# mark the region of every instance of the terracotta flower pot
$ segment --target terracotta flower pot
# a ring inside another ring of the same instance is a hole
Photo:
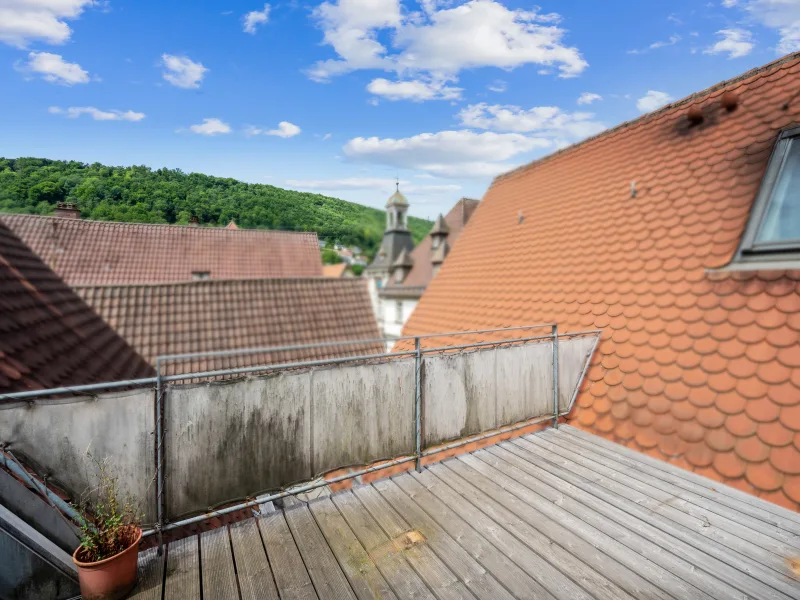
[[[76,558],[80,547],[73,552],[73,561],[77,565],[81,592],[83,600],[119,600],[125,597],[134,587],[136,583],[138,555],[138,546],[142,536],[142,530],[138,528],[135,540],[128,548],[109,558],[96,562],[81,562]]]

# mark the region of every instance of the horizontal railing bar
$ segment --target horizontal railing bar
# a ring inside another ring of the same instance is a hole
[[[502,427],[485,433],[467,437],[447,445],[433,448],[422,452],[423,457],[432,455],[469,444],[484,439],[510,432],[532,425],[542,422],[552,420],[553,418],[552,413],[542,417],[538,417],[521,422],[511,426]],[[567,413],[561,413],[560,416]]]
[[[221,351],[213,351],[194,353],[163,355],[158,356],[159,361],[187,360],[194,358],[232,356],[246,354],[282,352],[294,350],[361,344],[408,340],[418,338],[422,339],[434,337],[488,333],[503,331],[511,331],[552,326],[552,323],[513,327],[440,333],[415,336],[391,336],[362,340],[346,340],[299,345],[283,346],[274,346],[258,348],[240,349]]]
[[[76,386],[68,386],[39,390],[32,390],[21,392],[15,392],[0,395],[0,400],[21,399],[70,393],[76,393],[106,389],[132,386],[138,386],[156,383],[156,377],[90,384],[84,384]]]
[[[161,378],[162,382],[178,381],[195,378],[208,377],[213,377],[263,371],[326,365],[331,364],[337,364],[354,361],[415,355],[415,351],[405,351],[403,352],[365,355],[332,359],[322,359],[314,361],[307,361],[301,362],[238,368],[232,369],[165,376]]]
[[[307,492],[335,483],[408,462],[416,460],[416,456],[408,456],[372,466],[361,470],[314,483],[273,494],[267,496],[230,506],[224,509],[212,511],[190,518],[185,519],[166,525],[161,531],[167,531],[213,518],[262,504],[285,497]],[[156,529],[144,531],[143,536],[148,536],[155,533]]]
[[[414,351],[396,353],[386,353],[330,359],[248,367],[233,369],[182,374],[162,377],[163,382],[184,380],[203,377],[209,377],[292,368],[337,364],[354,361],[414,355]],[[28,398],[73,393],[77,393],[116,388],[140,386],[156,383],[157,377],[60,387],[42,390],[33,390],[9,393],[0,395],[0,400],[23,400]],[[504,339],[486,342],[478,342],[462,345],[423,349],[423,353],[439,352],[449,349],[460,349],[550,338],[552,336],[538,336],[529,338]],[[550,325],[533,325],[511,328],[455,332],[461,334],[499,332],[542,327]],[[587,330],[570,333],[559,333],[558,337],[572,337],[596,333],[600,334],[602,330]],[[451,335],[455,333],[444,333],[421,336],[411,336],[398,339],[428,338]]]

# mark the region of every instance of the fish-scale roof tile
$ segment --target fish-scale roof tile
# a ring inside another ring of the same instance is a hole
[[[729,264],[735,254],[779,131],[800,121],[800,102],[795,97],[800,54],[795,54],[523,167],[497,178],[484,197],[482,207],[448,258],[447,267],[430,286],[405,327],[404,334],[557,321],[561,329],[602,328],[601,340],[571,418],[582,428],[799,510],[800,478],[793,465],[800,464],[800,298],[800,270],[714,271]],[[699,105],[707,119],[692,127],[685,116],[689,104]],[[731,112],[720,107],[720,95],[734,89],[740,104]],[[518,211],[538,217],[518,223]],[[631,198],[631,181],[638,192]]]

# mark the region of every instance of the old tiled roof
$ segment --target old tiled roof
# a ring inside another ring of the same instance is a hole
[[[55,271],[70,285],[89,284],[121,284],[190,281],[194,272],[208,273],[211,279],[322,276],[322,267],[316,234],[261,230],[122,223],[13,214],[2,214],[0,218]]]
[[[483,200],[482,206],[421,300],[404,329],[405,335],[555,321],[566,331],[600,327],[604,331],[571,416],[574,425],[791,508],[800,509],[800,271],[723,270],[735,254],[773,146],[781,129],[800,123],[800,54],[795,54],[495,179]],[[738,96],[739,107],[728,113],[719,100],[729,90]],[[703,123],[692,125],[686,117],[690,105],[703,109]]]
[[[413,263],[413,267],[401,285],[393,284],[384,288],[380,294],[389,296],[404,295],[419,296],[433,277],[432,250],[432,243],[430,232],[410,254]],[[449,229],[449,233],[446,239],[448,246],[452,247],[481,201],[462,197],[443,219]],[[410,293],[409,288],[414,288]]]
[[[76,286],[76,290],[108,323],[152,364],[161,355],[319,343],[343,340],[375,339],[380,337],[364,279],[292,278],[287,279],[235,280],[212,280],[167,284],[112,286]],[[172,363],[162,373],[182,373],[253,365],[311,360],[339,356],[355,356],[382,352],[381,344],[361,345],[350,344],[346,346],[195,360]]]
[[[0,393],[4,393],[148,377],[154,374],[153,369],[77,295],[0,221]]]
[[[325,277],[340,278],[343,276],[349,265],[343,262],[336,264],[328,264],[323,266],[323,274]]]

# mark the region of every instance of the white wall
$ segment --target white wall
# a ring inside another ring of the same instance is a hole
[[[382,323],[379,319],[379,324],[385,336],[400,336],[404,325],[411,315],[418,303],[418,299],[401,299],[397,300],[385,298],[381,298]],[[400,306],[400,314],[398,320],[398,303]]]

